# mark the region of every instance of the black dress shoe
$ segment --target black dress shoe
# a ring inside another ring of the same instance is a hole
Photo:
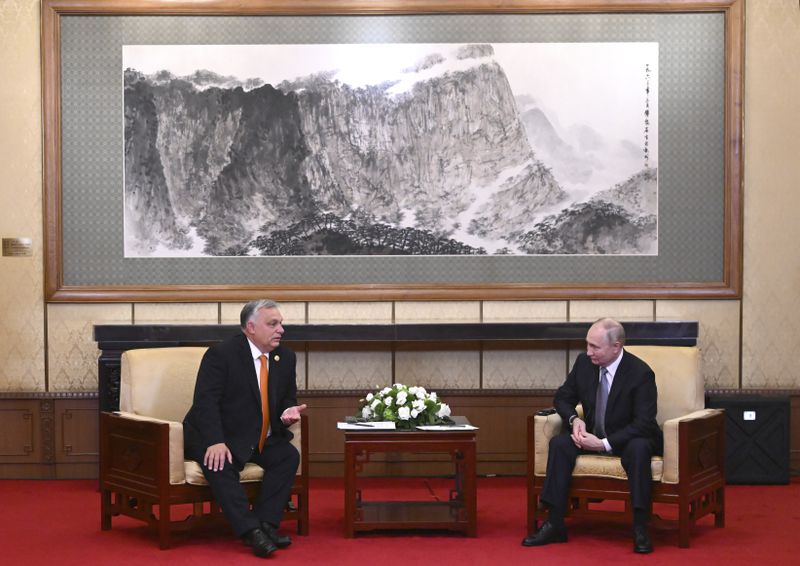
[[[256,528],[245,534],[242,538],[243,542],[252,548],[254,554],[259,557],[267,557],[277,549],[277,547],[264,531],[258,528]]]
[[[522,542],[522,546],[541,546],[552,543],[563,543],[567,542],[567,532],[565,526],[556,527],[547,520],[534,535],[530,535],[524,538]]]
[[[267,536],[274,544],[278,548],[283,548],[287,547],[292,543],[291,538],[287,535],[281,535],[273,526],[266,522],[262,522],[262,529]]]
[[[642,526],[635,526],[633,533],[633,549],[635,553],[644,554],[653,552],[653,547],[647,528]]]

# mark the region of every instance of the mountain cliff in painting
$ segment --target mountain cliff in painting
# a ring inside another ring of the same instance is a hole
[[[464,45],[454,54],[432,53],[420,61],[410,61],[404,76],[378,84],[355,87],[339,81],[332,71],[271,84],[201,71],[178,78],[167,71],[146,75],[130,67],[124,74],[125,149],[125,239],[127,256],[229,255],[569,253],[635,253],[654,237],[655,203],[649,196],[633,197],[629,194],[655,185],[652,169],[580,205],[603,216],[594,223],[574,221],[576,205],[533,148],[505,73],[494,59],[490,45]],[[572,244],[554,232],[581,230]],[[610,227],[626,224],[619,243]],[[449,57],[460,61],[457,67],[448,67]],[[639,208],[620,204],[641,201]]]

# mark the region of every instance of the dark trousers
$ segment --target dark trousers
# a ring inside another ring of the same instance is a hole
[[[567,503],[571,480],[577,457],[581,454],[590,454],[576,447],[569,434],[560,434],[550,439],[546,475],[541,498],[551,509],[555,516],[563,518],[566,513]],[[635,438],[628,443],[621,456],[621,463],[627,474],[633,509],[650,513],[652,483],[651,460],[656,448],[651,440],[643,438]]]
[[[278,527],[280,523],[284,509],[289,499],[299,462],[299,453],[291,443],[283,439],[273,443],[268,440],[262,452],[254,451],[250,461],[265,469],[258,498],[251,511],[249,502],[239,478],[239,472],[245,465],[235,460],[232,465],[226,462],[223,470],[213,472],[201,464],[202,469],[216,500],[237,536],[241,536],[255,528],[261,528],[261,523],[266,522]]]

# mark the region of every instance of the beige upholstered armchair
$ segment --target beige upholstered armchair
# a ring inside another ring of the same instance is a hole
[[[158,531],[160,548],[169,548],[171,532],[188,528],[197,522],[222,518],[198,463],[184,460],[182,420],[191,405],[198,368],[206,347],[177,347],[128,350],[121,357],[120,412],[101,414],[100,437],[101,529],[110,530],[113,516],[124,515],[142,520]],[[308,531],[308,448],[307,419],[305,416],[290,429],[294,434],[293,443],[300,452],[301,458],[285,520],[297,520],[297,532],[304,536]],[[259,466],[248,462],[240,476],[251,499],[257,495],[263,471]],[[187,504],[180,513],[171,506]]]
[[[724,526],[724,413],[719,409],[704,409],[704,382],[699,367],[699,350],[695,347],[651,346],[626,346],[627,350],[646,361],[655,372],[658,390],[658,422],[664,432],[664,455],[652,458],[653,502],[677,504],[677,520],[659,517],[655,508],[654,523],[678,523],[680,547],[688,547],[690,527],[701,517],[713,512],[717,528]],[[602,516],[632,523],[626,474],[618,457],[595,455],[579,455],[573,472],[568,513],[573,516]],[[529,416],[528,424],[528,532],[534,532],[547,514],[538,506],[547,464],[549,439],[561,432],[562,422],[557,413],[546,416]],[[604,500],[623,500],[624,510],[607,511],[608,506],[599,504]]]

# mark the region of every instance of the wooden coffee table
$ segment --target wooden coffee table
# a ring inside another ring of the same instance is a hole
[[[345,536],[350,538],[360,531],[407,529],[441,529],[461,532],[471,537],[477,536],[476,445],[476,431],[455,428],[445,431],[387,431],[383,430],[345,431]],[[440,453],[449,454],[455,468],[454,485],[448,501],[364,501],[361,497],[361,490],[357,488],[357,477],[373,453]],[[463,417],[453,419],[461,423],[467,423]]]

